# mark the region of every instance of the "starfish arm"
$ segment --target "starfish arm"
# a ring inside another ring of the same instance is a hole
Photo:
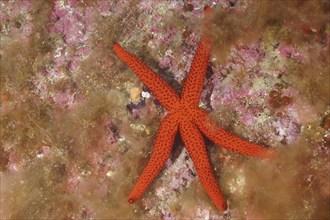
[[[202,184],[207,193],[215,205],[219,210],[223,211],[227,209],[227,207],[218,184],[214,176],[207,153],[204,141],[202,136],[197,127],[190,121],[182,121],[179,127],[181,136],[191,158],[194,163],[197,173]]]
[[[173,109],[178,105],[179,101],[179,97],[177,93],[156,73],[146,65],[139,59],[134,55],[123,49],[118,43],[114,43],[113,48],[116,54],[119,58],[121,60],[127,64],[138,77],[151,91],[159,101],[165,109],[169,110]]]
[[[275,152],[263,146],[255,144],[240,138],[228,132],[223,129],[218,127],[215,123],[211,121],[205,112],[199,109],[195,119],[194,117],[195,122],[204,135],[212,141],[218,145],[223,147],[245,155],[253,156],[261,158],[270,157],[274,156]]]
[[[211,46],[211,38],[208,34],[204,32],[199,43],[194,57],[191,65],[189,73],[184,84],[181,97],[185,104],[194,106],[198,106],[203,87],[206,72],[210,56]],[[204,11],[207,15],[213,11],[210,7],[206,7]],[[205,21],[206,30],[208,30],[210,25]]]
[[[142,174],[140,176],[137,182],[129,196],[128,201],[131,203],[135,202],[136,200],[140,198],[161,170],[170,155],[173,144],[178,128],[178,122],[176,118],[172,115],[167,115],[163,120],[160,125],[155,142],[154,150],[148,163]]]

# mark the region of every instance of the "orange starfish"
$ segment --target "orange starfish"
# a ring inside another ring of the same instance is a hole
[[[226,210],[227,206],[224,200],[220,189],[213,173],[207,153],[201,132],[214,143],[242,154],[259,157],[269,157],[273,154],[269,149],[249,142],[237,137],[230,133],[218,127],[210,121],[205,111],[199,107],[199,103],[211,49],[211,38],[204,33],[201,38],[182,92],[181,97],[158,75],[134,55],[124,50],[118,43],[114,43],[113,48],[118,57],[130,67],[139,78],[150,90],[168,112],[167,116],[161,122],[155,142],[154,150],[147,165],[129,196],[129,202],[132,203],[139,199],[162,169],[170,154],[177,131],[179,130],[183,141],[194,164],[200,180],[207,193],[217,208],[222,211]],[[210,7],[206,7],[204,11],[208,14],[212,11]]]

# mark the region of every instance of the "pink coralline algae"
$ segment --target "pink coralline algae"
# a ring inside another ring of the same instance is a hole
[[[79,7],[79,1],[55,1],[53,10],[51,13],[50,19],[51,23],[49,27],[49,31],[56,44],[56,49],[48,54],[46,67],[40,77],[45,79],[41,81],[37,79],[35,83],[39,88],[39,94],[41,98],[52,97],[55,103],[62,107],[70,106],[74,103],[76,88],[72,88],[66,91],[50,92],[48,91],[51,84],[60,82],[69,79],[68,74],[74,74],[79,67],[81,62],[87,58],[91,53],[92,42],[90,36],[95,29],[93,18],[96,12],[95,9],[89,7],[85,8]]]
[[[307,58],[306,55],[299,52],[291,45],[288,45],[284,43],[280,43],[278,47],[278,49],[280,53],[281,56],[288,58],[290,58],[299,62],[303,63],[307,62]]]
[[[8,170],[13,171],[17,171],[21,168],[18,167],[18,163],[17,152],[13,149],[9,151],[7,166]]]
[[[68,193],[72,193],[76,191],[77,191],[79,185],[81,181],[81,178],[77,170],[78,169],[73,168],[69,173],[69,175],[67,179],[66,186],[66,190]]]
[[[41,146],[38,151],[37,153],[37,157],[40,158],[48,157],[50,155],[51,151],[52,150],[48,147],[50,146]]]
[[[84,9],[78,8],[76,3],[69,2],[68,4],[64,4],[60,1],[56,1],[55,4],[54,10],[51,15],[51,20],[54,24],[50,29],[50,33],[62,34],[64,38],[65,42],[68,46],[83,44],[85,44],[88,39],[88,32],[93,31],[92,20],[92,10],[94,9],[88,8]]]
[[[14,40],[26,40],[27,36],[31,35],[33,30],[32,17],[31,12],[32,14],[32,2],[28,0],[23,0],[19,1],[14,1],[10,2],[2,1],[0,3],[0,22],[1,26],[0,29],[1,37],[5,38],[7,35],[11,35]]]
[[[74,101],[74,94],[71,95],[65,92],[60,92],[53,95],[53,98],[54,102],[58,104],[59,106],[64,107],[71,105]]]
[[[232,63],[236,64],[237,68],[242,67],[246,68],[244,69],[249,69],[255,67],[265,56],[265,52],[260,44],[253,44],[249,46],[247,46],[243,45],[238,47],[234,50],[232,55],[231,57]]]
[[[185,150],[183,150],[179,158],[181,159],[174,165],[171,161],[167,161],[166,168],[172,171],[172,172],[174,171],[170,168],[173,164],[173,168],[175,169],[173,174],[171,175],[172,177],[171,181],[168,185],[174,190],[182,190],[182,189],[190,186],[191,182],[195,179],[196,179],[196,172],[191,161],[189,158],[188,152]]]
[[[214,74],[212,81],[214,85],[213,91],[211,97],[211,105],[215,110],[224,106],[232,106],[240,120],[245,126],[253,127],[256,132],[261,134],[264,127],[257,126],[262,123],[270,128],[274,128],[276,132],[274,136],[276,140],[285,143],[290,143],[297,139],[300,132],[297,115],[292,107],[294,103],[291,96],[284,94],[292,88],[283,88],[284,84],[274,76],[273,77],[262,69],[259,63],[268,58],[267,54],[261,45],[255,45],[241,47],[234,49],[229,59],[231,63],[225,66],[217,67],[213,68]],[[241,75],[242,69],[247,69],[247,74]],[[268,86],[271,86],[275,88],[270,91]],[[280,109],[276,112],[272,112],[273,108],[275,110]],[[269,107],[265,104],[269,102]],[[269,139],[269,133],[267,135]]]
[[[56,1],[54,9],[51,15],[51,20],[53,24],[49,29],[50,33],[59,34],[62,36],[65,44],[61,43],[60,44],[54,54],[55,61],[52,66],[56,69],[60,69],[66,64],[68,71],[74,71],[78,66],[77,62],[87,57],[91,53],[90,46],[90,41],[89,34],[94,31],[93,22],[93,13],[94,13],[92,8],[78,8],[75,3],[64,5],[60,1]]]

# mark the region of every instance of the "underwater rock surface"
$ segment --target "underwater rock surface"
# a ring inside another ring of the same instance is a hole
[[[1,121],[0,140],[0,219],[7,219],[169,219],[192,218],[216,219],[325,219],[330,217],[329,153],[330,141],[330,44],[330,5],[328,1],[215,0],[163,1],[139,0],[133,4],[127,0],[120,1],[104,0],[91,1],[65,0],[44,1],[32,0],[1,0],[0,5],[0,117]],[[266,145],[279,151],[277,157],[271,160],[261,160],[231,152],[206,141],[214,171],[230,209],[222,214],[214,207],[201,185],[192,162],[180,139],[176,141],[173,151],[162,172],[141,199],[132,205],[127,202],[127,197],[146,164],[152,151],[155,137],[160,121],[167,114],[154,96],[124,64],[119,61],[112,50],[112,42],[116,40],[160,74],[163,79],[179,92],[189,69],[202,29],[203,9],[206,4],[214,8],[211,33],[214,43],[200,104],[221,127],[252,142]]]

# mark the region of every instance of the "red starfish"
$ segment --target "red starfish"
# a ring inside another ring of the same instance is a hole
[[[218,127],[210,121],[205,111],[199,107],[199,101],[203,87],[204,79],[210,55],[211,45],[211,39],[205,34],[203,34],[198,46],[187,78],[182,91],[181,98],[169,85],[165,83],[161,77],[152,70],[134,55],[124,50],[118,43],[114,43],[113,48],[118,57],[130,67],[139,78],[150,90],[168,112],[168,114],[161,122],[155,142],[154,150],[147,165],[129,196],[129,202],[132,203],[139,199],[162,169],[170,154],[177,131],[179,130],[184,143],[193,162],[200,180],[207,193],[217,208],[222,211],[228,209],[212,170],[201,132],[214,143],[242,154],[259,157],[270,157],[273,153],[266,148],[249,142],[237,137],[230,133]],[[206,6],[205,11],[207,13],[211,12],[211,8]]]

